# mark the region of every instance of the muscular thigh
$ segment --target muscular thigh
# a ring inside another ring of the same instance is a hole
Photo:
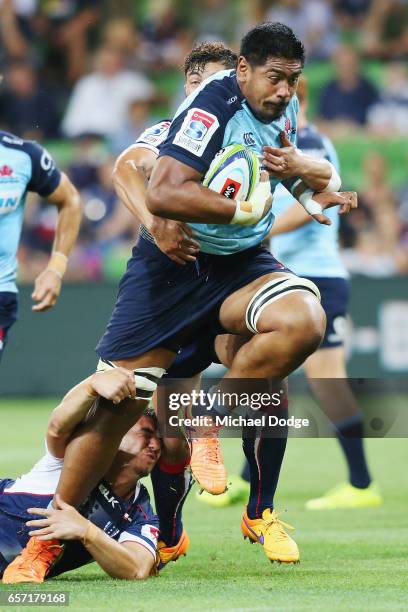
[[[220,322],[223,328],[230,333],[240,335],[247,339],[253,336],[246,326],[245,319],[246,310],[250,301],[256,292],[267,282],[275,279],[287,277],[287,273],[275,272],[262,276],[228,296],[221,305],[219,316]]]

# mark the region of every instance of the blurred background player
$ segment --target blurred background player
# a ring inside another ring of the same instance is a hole
[[[3,577],[3,583],[15,582],[14,575],[20,564],[20,553],[29,541],[30,551],[38,549],[38,536],[47,540],[62,540],[61,545],[57,541],[54,548],[58,553],[44,578],[39,572],[35,558],[28,573],[19,576],[19,582],[40,582],[94,561],[111,577],[126,579],[143,579],[154,573],[159,522],[150,505],[148,492],[139,480],[149,474],[160,457],[161,448],[155,415],[143,415],[124,437],[112,464],[102,480],[93,490],[78,511],[59,499],[54,509],[49,507],[60,476],[66,446],[76,427],[98,401],[98,396],[111,400],[116,404],[129,395],[135,395],[134,375],[128,371],[120,368],[109,372],[94,374],[80,383],[67,394],[53,412],[48,425],[46,437],[46,453],[29,472],[14,480],[6,479],[0,480],[0,573]]]
[[[81,218],[79,193],[65,174],[61,173],[46,150],[34,141],[23,140],[11,134],[0,131],[0,361],[10,328],[17,319],[17,289],[16,285],[17,265],[17,252],[23,221],[26,198],[29,191],[35,192],[44,197],[58,208],[58,221],[51,255],[47,267],[35,280],[32,298],[36,303],[31,309],[36,312],[44,311],[54,306],[60,293],[62,281],[67,265],[68,257],[77,237]]]
[[[273,253],[292,270],[303,277],[309,278],[318,286],[327,318],[327,324],[324,338],[318,350],[307,358],[303,366],[311,388],[320,405],[333,424],[348,467],[349,482],[336,487],[320,498],[309,500],[305,507],[311,510],[378,506],[383,502],[377,486],[372,481],[364,451],[363,438],[363,418],[347,380],[344,344],[349,286],[348,275],[340,257],[338,239],[340,218],[335,210],[328,210],[327,214],[331,221],[331,226],[322,227],[310,221],[310,217],[302,210],[285,189],[280,186],[277,190],[273,204],[276,220],[270,233]],[[307,154],[327,159],[340,171],[337,155],[331,141],[320,133],[307,119],[307,79],[302,76],[299,82],[297,93],[300,105],[298,116],[298,148]],[[200,501],[219,507],[242,501],[246,498],[249,488],[249,467],[246,463],[241,476],[231,476],[231,485],[225,494],[215,497],[205,492],[197,496]]]

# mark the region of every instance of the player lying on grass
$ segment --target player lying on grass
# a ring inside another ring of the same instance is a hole
[[[72,389],[53,412],[48,425],[46,437],[46,453],[29,472],[14,480],[6,479],[0,480],[0,575],[5,583],[15,583],[15,573],[20,567],[22,549],[29,543],[27,550],[34,554],[27,572],[19,575],[21,582],[39,582],[94,561],[111,577],[126,579],[143,579],[155,572],[158,531],[158,520],[150,505],[148,492],[139,480],[151,472],[160,456],[161,445],[157,432],[156,417],[143,415],[123,438],[111,466],[78,511],[58,498],[54,509],[48,507],[53,497],[61,471],[66,446],[76,427],[97,404],[99,395],[117,404],[126,397],[135,395],[134,375],[126,369],[117,369],[109,372],[94,374]],[[53,561],[46,576],[42,576],[38,569],[48,552],[41,549],[41,538],[46,540],[54,547]]]
[[[321,407],[334,425],[349,470],[349,482],[338,486],[320,498],[308,501],[305,508],[316,509],[351,508],[377,506],[383,502],[377,486],[371,480],[363,445],[363,419],[347,380],[344,345],[344,338],[349,290],[348,274],[342,262],[338,244],[339,218],[335,210],[328,210],[327,214],[332,223],[330,227],[323,227],[313,222],[308,214],[302,210],[286,190],[279,186],[272,206],[277,217],[270,233],[273,253],[292,270],[314,282],[319,289],[327,320],[325,335],[319,349],[305,361],[304,368],[311,388]],[[330,140],[319,132],[317,128],[307,120],[307,80],[302,76],[297,91],[300,107],[298,115],[299,132],[297,146],[304,153],[327,159],[340,171],[336,152]],[[245,501],[249,490],[249,467],[247,462],[240,476],[232,475],[229,480],[231,484],[224,494],[217,496],[210,495],[206,492],[197,496],[199,500],[215,507],[220,507]]]
[[[54,306],[61,291],[62,279],[67,266],[67,259],[78,235],[81,215],[79,194],[67,176],[59,170],[46,150],[34,141],[24,140],[0,130],[0,362],[10,329],[16,320],[18,307],[16,279],[17,271],[17,251],[23,222],[25,205],[28,191],[37,193],[58,208],[58,219],[51,256],[47,266],[36,279],[32,296],[36,303],[31,309],[36,312],[42,312]]]
[[[146,203],[153,214],[191,223],[201,247],[196,260],[181,267],[161,252],[153,242],[140,236],[120,284],[118,298],[108,327],[97,348],[103,367],[125,367],[136,372],[137,401],[127,399],[113,410],[110,402],[101,402],[98,411],[82,426],[68,445],[57,491],[63,499],[75,506],[79,505],[107,470],[123,435],[141,415],[157,386],[159,380],[175,360],[177,353],[199,334],[210,336],[214,331],[241,336],[242,344],[234,356],[227,378],[284,378],[297,367],[317,348],[324,334],[325,317],[314,285],[289,273],[261,244],[273,224],[273,215],[270,210],[271,190],[282,180],[292,176],[296,194],[304,193],[306,204],[311,202],[309,190],[337,190],[338,178],[330,163],[301,156],[293,145],[296,137],[296,85],[304,60],[303,46],[290,29],[280,24],[263,24],[250,31],[243,39],[237,71],[224,71],[212,76],[187,98],[172,123],[149,183]],[[269,529],[274,524],[280,524],[274,511],[272,499],[284,452],[284,445],[274,448],[273,440],[265,437],[258,446],[253,438],[244,449],[247,458],[255,459],[256,448],[263,448],[257,459],[258,470],[251,473],[252,494],[244,518],[252,540],[260,542],[269,558],[295,563],[299,558],[297,546],[283,530]],[[271,175],[270,183],[263,180],[252,202],[242,205],[201,186],[201,181],[215,155],[225,145],[245,142],[244,134],[250,135],[256,153],[264,155],[264,163]],[[188,136],[195,111],[203,126],[197,141]],[[344,198],[344,213],[357,204],[352,196]],[[248,319],[247,313],[260,313],[256,323]],[[28,554],[24,566],[31,564]]]

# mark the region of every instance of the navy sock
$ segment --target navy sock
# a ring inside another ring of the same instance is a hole
[[[248,517],[252,519],[260,518],[265,508],[274,509],[274,497],[276,490],[287,441],[287,427],[281,427],[272,432],[270,428],[266,427],[256,434],[253,427],[251,432],[247,427],[243,435],[243,449],[249,465],[250,485],[250,493],[247,508]],[[288,414],[287,409],[280,408],[279,417],[287,418]],[[270,437],[272,434],[279,437]]]
[[[159,518],[160,538],[169,547],[173,546],[179,541],[183,529],[182,520],[182,507],[189,491],[192,485],[192,480],[190,472],[184,464],[174,465],[159,461],[151,473],[151,478],[153,486],[155,500],[156,512]]]
[[[363,489],[368,487],[371,483],[371,479],[366,460],[363,443],[363,436],[364,436],[362,415],[360,413],[335,424],[336,431],[338,440],[341,446],[346,459],[349,473],[349,481],[355,487]]]

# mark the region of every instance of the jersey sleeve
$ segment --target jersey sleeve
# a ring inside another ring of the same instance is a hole
[[[134,542],[139,544],[146,548],[155,558],[156,556],[157,545],[159,534],[159,522],[158,517],[154,513],[150,503],[147,491],[144,491],[138,500],[138,511],[131,523],[127,526],[126,530],[121,533],[118,540],[119,543],[129,542]]]
[[[34,141],[26,141],[24,148],[26,152],[30,157],[32,162],[32,175],[27,187],[29,191],[35,192],[44,197],[46,197],[55,191],[61,180],[61,174],[50,154],[44,148]]]
[[[182,104],[170,126],[168,137],[160,148],[160,156],[169,156],[193,168],[204,175],[213,159],[222,147],[225,129],[230,117],[225,99],[214,91],[214,87],[210,84],[199,93],[186,108]]]
[[[170,120],[164,120],[146,129],[140,136],[136,141],[133,146],[138,147],[146,148],[151,150],[158,155],[159,153],[159,148],[166,139],[167,138],[171,122]]]

